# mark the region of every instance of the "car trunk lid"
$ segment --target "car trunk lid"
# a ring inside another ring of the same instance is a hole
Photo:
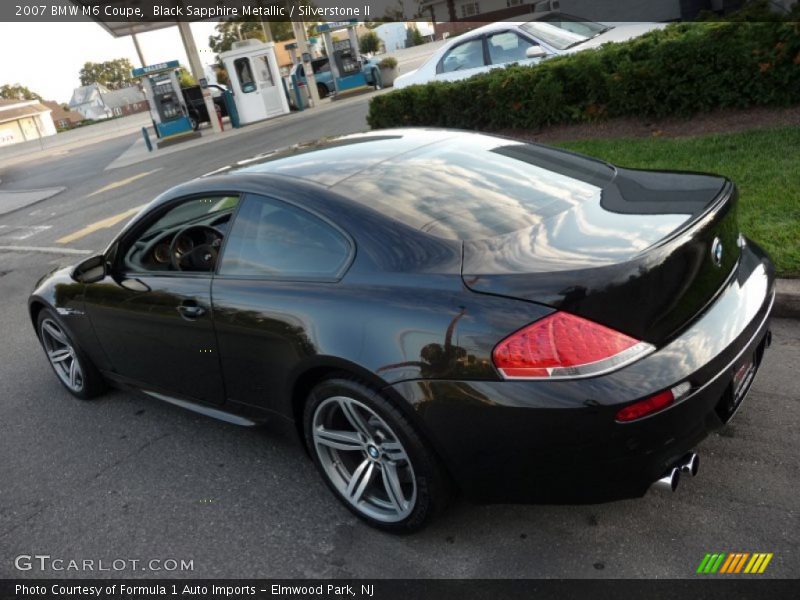
[[[617,169],[612,179],[597,184],[597,193],[570,202],[569,198],[535,224],[495,237],[465,241],[462,275],[466,285],[473,291],[530,300],[578,315],[658,346],[676,335],[712,301],[732,272],[740,254],[736,207],[736,190],[731,182],[721,177],[700,174]]]

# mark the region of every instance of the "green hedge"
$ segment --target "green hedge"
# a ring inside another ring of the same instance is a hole
[[[633,40],[546,61],[536,66],[514,66],[499,69],[459,82],[442,82],[413,86],[371,99],[367,123],[374,129],[401,126],[429,126],[492,130],[515,128],[536,128],[550,124],[587,121],[620,116],[684,116],[721,107],[744,107],[756,105],[787,105],[800,102],[800,23],[774,22],[748,23],[677,23]]]

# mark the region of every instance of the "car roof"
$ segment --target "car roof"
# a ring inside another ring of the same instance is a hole
[[[332,187],[339,182],[385,161],[396,161],[401,156],[424,146],[460,135],[470,136],[469,132],[450,130],[419,128],[391,129],[342,136],[303,143],[257,155],[209,174],[225,173],[229,175],[268,173],[302,179],[327,187]]]
[[[505,20],[493,22],[468,31],[458,36],[449,38],[450,41],[455,42],[463,38],[465,39],[476,34],[481,34],[501,29],[505,30],[511,28],[518,27],[523,24],[532,21],[539,21],[551,15],[560,14],[567,14],[559,11],[544,11],[540,12],[535,12],[524,15],[520,15]],[[520,17],[528,17],[521,20]]]
[[[228,176],[266,174],[287,176],[336,190],[356,175],[368,174],[380,166],[391,166],[396,169],[401,169],[412,162],[422,149],[448,146],[468,148],[472,146],[477,153],[483,150],[487,144],[493,147],[522,144],[536,150],[544,163],[549,163],[550,157],[557,155],[566,162],[591,162],[606,168],[608,164],[601,161],[517,139],[465,130],[433,128],[399,128],[381,130],[324,139],[263,153],[207,174],[212,175],[224,173]]]

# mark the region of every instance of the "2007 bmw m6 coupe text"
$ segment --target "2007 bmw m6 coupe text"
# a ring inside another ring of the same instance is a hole
[[[674,490],[680,476],[698,472],[697,446],[710,430],[728,422],[748,392],[768,341],[775,272],[766,254],[738,231],[737,192],[731,181],[714,175],[630,170],[571,153],[511,139],[458,131],[407,129],[360,134],[261,155],[171,189],[153,201],[121,231],[103,254],[44,277],[29,299],[30,316],[55,373],[70,392],[81,399],[97,396],[109,384],[138,388],[153,397],[245,426],[276,418],[293,423],[325,482],[346,507],[371,524],[392,531],[418,530],[458,492],[476,501],[595,502],[642,495],[653,485]]]

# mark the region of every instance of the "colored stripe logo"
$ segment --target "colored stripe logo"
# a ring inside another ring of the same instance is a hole
[[[706,553],[696,571],[699,574],[760,574],[765,572],[767,566],[773,557],[773,553],[757,553],[736,552],[732,553]]]

